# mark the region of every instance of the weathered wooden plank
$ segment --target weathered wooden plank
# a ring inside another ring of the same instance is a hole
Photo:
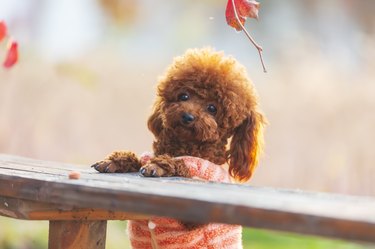
[[[106,235],[106,229],[107,221],[50,221],[49,227],[49,231],[48,248],[51,249],[105,249]]]
[[[0,154],[1,160],[1,165],[4,166],[9,165],[13,167],[16,166],[16,167],[21,166],[33,167],[38,168],[50,168],[61,169],[65,170],[69,169],[73,170],[77,168],[77,167],[86,168],[85,166],[81,165],[73,165],[69,163],[54,162],[43,160],[33,159],[29,158],[10,155],[4,154]],[[15,161],[17,162],[15,165]]]
[[[134,213],[113,211],[103,209],[83,208],[79,208],[63,204],[55,204],[33,201],[19,199],[8,197],[0,197],[0,215],[12,218],[30,220],[88,220],[86,221],[95,220],[135,220],[146,219],[150,217],[148,216]]]
[[[375,198],[312,193],[226,184],[207,183],[189,180],[180,181],[176,178],[144,178],[134,174],[99,174],[92,170],[83,170],[80,180],[68,180],[67,175],[72,166],[67,167],[64,174],[65,165],[55,166],[59,163],[52,163],[54,169],[59,168],[59,172],[49,172],[47,167],[28,159],[7,156],[5,166],[0,155],[0,196],[9,197],[61,205],[68,205],[80,208],[86,208],[108,210],[119,212],[131,212],[149,215],[167,216],[194,222],[218,222],[310,234],[365,241],[375,242]],[[22,168],[11,169],[13,165],[18,165],[18,161],[22,161]],[[26,167],[29,162],[33,167]],[[35,164],[40,165],[35,169]]]

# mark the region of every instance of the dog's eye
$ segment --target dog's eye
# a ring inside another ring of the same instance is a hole
[[[207,107],[207,111],[211,113],[212,114],[216,114],[217,110],[217,109],[213,104],[209,104]]]
[[[182,93],[178,95],[178,100],[181,101],[185,101],[189,100],[190,97],[189,96],[187,93]]]

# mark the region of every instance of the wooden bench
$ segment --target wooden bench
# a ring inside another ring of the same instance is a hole
[[[177,178],[145,178],[135,174],[100,174],[88,167],[78,167],[74,165],[43,161],[0,154],[0,215],[18,219],[35,220],[49,220],[49,249],[105,248],[105,241],[107,220],[144,219],[151,216],[166,216],[193,222],[219,222],[261,228],[368,242],[375,243],[375,198],[348,196],[277,189],[230,184],[221,184]],[[71,170],[81,171],[81,177],[77,180],[68,179],[68,175]]]

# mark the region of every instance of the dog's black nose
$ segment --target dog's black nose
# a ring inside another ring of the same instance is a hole
[[[195,120],[195,118],[192,114],[188,113],[183,113],[182,116],[182,122],[185,124],[189,124]]]

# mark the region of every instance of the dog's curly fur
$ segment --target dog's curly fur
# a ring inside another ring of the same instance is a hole
[[[188,171],[184,168],[183,161],[174,159],[175,157],[188,155],[205,159],[219,165],[229,163],[229,174],[239,182],[249,180],[257,164],[263,144],[263,128],[266,121],[258,108],[255,90],[244,69],[233,57],[225,57],[223,53],[217,52],[209,48],[188,50],[183,56],[177,57],[158,82],[157,96],[153,111],[148,121],[148,127],[155,137],[153,146],[155,157],[145,165],[141,166],[139,159],[131,152],[115,152],[105,159],[93,165],[99,172],[131,172],[139,170],[145,176],[189,176]]]

